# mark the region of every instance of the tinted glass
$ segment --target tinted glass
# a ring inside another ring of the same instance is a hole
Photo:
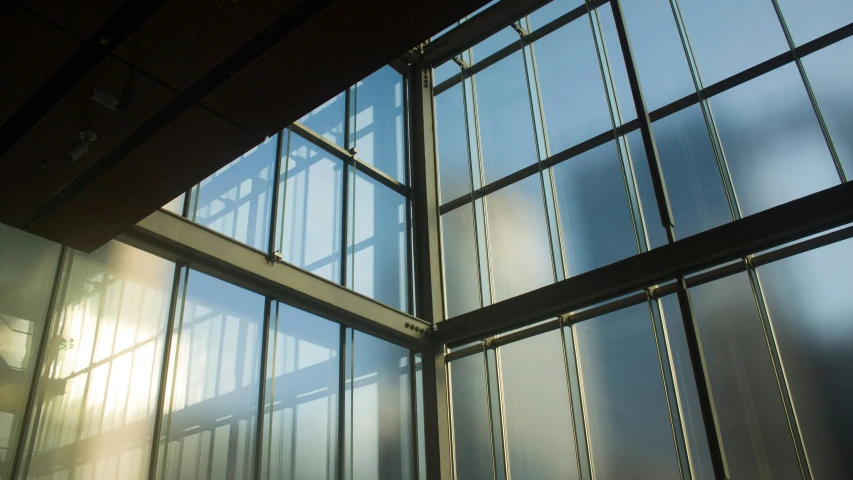
[[[49,355],[48,376],[44,389],[35,445],[28,475],[34,478],[77,474],[91,478],[148,478],[148,463],[151,437],[153,433],[164,341],[175,264],[120,243],[111,242],[89,255],[75,253],[57,320],[59,324],[56,340]]]
[[[790,33],[796,45],[801,45],[820,36],[853,22],[853,3],[846,0],[777,0]]]
[[[506,27],[497,33],[491,36],[473,47],[473,54],[474,62],[479,62],[498,51],[514,42],[521,42],[518,33],[511,27]]]
[[[452,412],[454,461],[456,478],[474,480],[494,480],[488,405],[486,393],[486,380],[483,354],[477,354],[457,360],[449,364],[451,391],[451,404]]]
[[[853,282],[853,240],[848,240],[760,267],[759,274],[785,369],[797,415],[814,478],[853,478],[853,461],[846,446],[853,444],[853,416],[850,409],[850,400],[853,396],[853,354],[850,348],[853,337],[853,297],[850,293]]]
[[[277,142],[277,136],[269,138],[200,183],[198,187],[196,210],[192,220],[205,226],[260,250],[266,250],[269,240],[270,213]]]
[[[355,88],[355,103],[354,130],[357,158],[377,168],[402,183],[407,183],[405,159],[403,105],[404,99],[402,77],[395,69],[386,66],[359,82]]]
[[[346,95],[342,92],[318,107],[297,121],[314,131],[333,143],[345,148],[347,147],[344,143],[344,122],[346,102]]]
[[[460,84],[435,97],[437,150],[440,178],[440,190],[441,202],[445,203],[460,196],[470,193],[470,181],[465,114],[462,85]]]
[[[289,156],[282,164],[286,171],[279,173],[279,198],[283,205],[279,210],[281,216],[278,225],[276,250],[280,251],[285,261],[335,282],[340,281],[342,200],[343,178],[343,162],[327,154],[295,133],[290,133]]]
[[[473,208],[469,204],[442,215],[441,221],[443,248],[445,291],[445,299],[448,318],[480,308],[480,301],[478,285],[477,254],[475,247]]]

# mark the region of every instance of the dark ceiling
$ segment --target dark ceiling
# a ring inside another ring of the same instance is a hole
[[[281,128],[482,5],[487,0],[433,0],[426,2],[395,0],[40,0],[22,1],[0,0],[0,221],[84,251],[97,248]],[[84,130],[94,131],[98,137],[83,156],[72,163],[65,155]],[[118,109],[110,109],[90,98],[95,87],[119,100]]]

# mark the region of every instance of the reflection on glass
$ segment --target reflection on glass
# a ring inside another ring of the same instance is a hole
[[[578,479],[572,423],[564,360],[559,331],[553,331],[500,347],[502,380],[506,414],[506,431],[511,472],[511,478],[534,479]]]
[[[352,480],[414,480],[412,449],[412,427],[408,353],[407,349],[356,331],[353,339],[354,361],[354,376],[351,381],[352,409]]]
[[[839,183],[839,178],[800,76],[795,65],[789,64],[710,99],[718,129],[742,213],[746,216],[830,187]]]
[[[484,360],[483,354],[477,354],[456,360],[449,364],[451,387],[452,419],[455,478],[469,480],[494,480],[494,472],[491,445],[491,434],[489,422],[489,411],[487,402]]]
[[[440,190],[441,202],[446,202],[471,192],[465,114],[462,85],[459,84],[435,97],[437,150],[440,178]]]
[[[574,276],[637,254],[638,250],[623,177],[615,143],[610,142],[559,164],[552,169],[557,189],[563,244],[569,276]]]
[[[695,91],[694,85],[670,4],[667,0],[623,0],[621,3],[640,80],[647,108],[652,111]],[[618,45],[618,38],[606,31],[607,46]],[[630,97],[620,101],[622,108],[628,110],[633,108]],[[623,62],[622,57],[611,57],[610,62]],[[604,9],[611,9],[608,5]]]
[[[514,42],[519,42],[520,38],[518,34],[513,28],[508,26],[474,46],[472,54],[474,62],[479,62],[498,51]]]
[[[679,4],[690,41],[704,85],[708,86],[736,73],[751,67],[788,50],[788,45],[772,3],[764,0],[716,0],[712,2],[704,0],[681,0]]]
[[[532,118],[523,61],[521,52],[516,52],[484,70],[476,75],[477,102],[485,178],[487,183],[492,182],[529,165],[536,163],[537,157]]]
[[[658,356],[648,306],[641,304],[579,323],[576,327],[578,351],[586,414],[590,453],[596,478],[612,480],[680,479],[680,475],[672,435]]]
[[[790,33],[796,45],[801,45],[807,42],[853,22],[853,4],[847,0],[777,0]]]
[[[247,480],[253,478],[253,453],[259,390],[261,339],[263,326],[264,298],[257,294],[195,271],[190,271],[185,289],[180,320],[173,334],[171,361],[172,370],[169,376],[160,443],[161,480],[198,478]]]
[[[822,115],[831,135],[834,146],[848,178],[853,177],[853,135],[849,134],[853,131],[853,95],[851,95],[851,84],[853,84],[853,62],[848,61],[853,55],[853,39],[848,39],[807,56],[802,59],[813,92],[817,99]]]
[[[269,480],[286,480],[334,478],[337,466],[337,431],[339,360],[338,355],[339,325],[284,304],[276,302],[270,326],[266,374],[264,434],[261,456],[261,478]]]
[[[619,109],[619,115],[615,115],[616,111],[614,107],[615,120],[618,125],[636,118],[636,109],[633,102],[633,97],[630,87],[623,55],[616,30],[615,22],[610,5],[605,5],[596,9],[602,44],[600,54],[604,65],[612,78],[611,102]],[[607,62],[605,63],[603,54],[607,52]]]
[[[196,210],[192,219],[198,223],[260,250],[266,250],[268,244],[272,190],[277,143],[277,135],[268,138],[263,142],[201,182],[197,188],[197,199]]]
[[[289,156],[282,165],[286,165],[286,171],[279,174],[279,198],[283,203],[277,228],[276,250],[282,252],[283,260],[334,282],[340,282],[342,199],[343,163],[294,133],[290,133]]]
[[[404,197],[362,173],[357,171],[355,185],[355,211],[353,221],[354,238],[348,248],[353,258],[353,282],[351,286],[354,290],[400,310],[406,310],[408,302],[407,278],[408,280],[406,213],[406,201]]]
[[[405,161],[403,103],[403,93],[402,76],[393,68],[386,66],[359,82],[355,87],[355,104],[354,127],[355,145],[357,149],[357,157],[364,162],[377,168],[402,183],[407,183]]]
[[[40,340],[43,336],[48,314],[47,308],[59,260],[60,246],[0,223],[0,478],[8,479],[16,450],[17,442],[22,428],[21,424],[28,393],[31,387]],[[55,388],[47,391],[47,395],[58,393]],[[57,386],[49,381],[48,388]]]
[[[161,365],[174,268],[172,263],[123,244],[112,242],[88,255],[75,252],[57,318],[58,330],[47,358],[48,377],[45,385],[33,454],[28,475],[33,478],[78,476],[86,478],[147,478]]]
[[[534,44],[549,143],[552,154],[557,153],[581,142],[611,129],[612,125],[593,38],[588,20],[581,18],[548,35]]]
[[[185,194],[182,194],[177,197],[162,207],[161,208],[165,210],[169,211],[178,215],[182,215],[186,196]]]
[[[850,293],[853,286],[853,239],[841,242],[770,264],[759,268],[761,283],[778,343],[805,447],[814,478],[853,478],[853,459],[849,454],[849,445],[853,444],[853,418],[850,407],[850,400],[853,396],[853,351],[850,347],[853,342],[853,297]]]
[[[540,177],[535,175],[497,191],[486,197],[491,260],[494,285],[495,300],[498,301],[518,295],[550,283],[554,281],[540,181]]]
[[[742,273],[690,289],[694,316],[698,327],[729,469],[733,478],[760,478],[789,479],[800,478],[799,468],[784,409],[758,311],[747,275]],[[664,304],[669,330],[684,332],[677,302],[673,300]],[[686,354],[686,346],[673,348]]]
[[[478,286],[477,254],[475,249],[474,222],[472,209],[470,203],[445,214],[441,216],[441,221],[443,248],[446,311],[448,319],[481,307]]]
[[[583,4],[583,0],[555,0],[548,3],[529,15],[529,21],[531,30],[537,29],[547,24]]]
[[[333,143],[345,148],[347,147],[344,143],[344,124],[346,97],[345,93],[342,92],[313,110],[297,121]]]

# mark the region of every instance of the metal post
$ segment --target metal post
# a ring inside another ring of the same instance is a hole
[[[276,249],[275,243],[277,234],[278,218],[279,190],[278,185],[281,174],[282,157],[285,153],[284,148],[285,144],[283,136],[287,135],[289,144],[290,132],[289,128],[278,133],[276,148],[276,155],[272,175],[272,189],[270,215],[270,224],[267,250],[270,263],[278,261],[275,254]],[[284,184],[286,189],[286,170],[285,173],[285,180]]]
[[[339,351],[338,356],[339,366],[338,389],[338,403],[337,448],[338,452],[337,461],[337,480],[343,480],[344,476],[345,460],[345,411],[346,369],[346,333],[347,329],[342,323],[339,328]]]
[[[261,460],[262,460],[264,416],[266,401],[266,375],[268,356],[269,335],[271,323],[273,298],[267,296],[265,300],[263,328],[262,335],[259,380],[259,393],[256,423],[254,458],[254,478],[260,478],[262,466]],[[272,402],[270,402],[271,412],[272,416]],[[279,137],[279,147],[282,141]]]

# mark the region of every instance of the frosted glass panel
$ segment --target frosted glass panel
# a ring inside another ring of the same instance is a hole
[[[590,453],[596,478],[612,480],[680,479],[680,476],[661,374],[648,305],[642,304],[579,323],[576,327],[578,351],[586,414]]]
[[[117,242],[111,242],[89,255],[75,252],[58,317],[58,335],[48,356],[50,360],[33,454],[28,473],[30,477],[81,475],[90,478],[147,478],[151,437],[153,433],[165,333],[175,264]]]
[[[0,478],[7,479],[15,455],[17,442],[22,428],[21,424],[28,392],[31,387],[40,340],[43,336],[48,315],[48,304],[59,260],[60,246],[6,225],[0,224]]]
[[[191,212],[191,218],[198,223],[257,249],[266,250],[269,240],[269,231],[271,219],[271,203],[273,183],[275,177],[274,168],[277,146],[277,136],[272,136],[264,141],[201,182],[196,189],[197,201],[195,213]]]
[[[354,377],[352,381],[352,480],[413,480],[416,475],[413,467],[412,428],[408,350],[360,332],[354,332]]]
[[[853,413],[849,405],[853,397],[853,349],[853,297],[850,293],[853,286],[853,239],[841,242],[770,264],[759,268],[761,282],[776,335],[809,460],[815,478],[853,478],[853,459],[849,454],[849,445],[853,444]]]
[[[160,462],[166,465],[157,477],[165,479],[191,479],[198,478],[247,480],[253,478],[253,452],[259,389],[261,341],[265,299],[257,294],[195,271],[190,271],[183,301],[181,324],[173,334],[172,369],[169,380],[170,385],[162,427]]]
[[[334,282],[340,282],[342,201],[343,189],[343,162],[329,155],[295,133],[291,133],[285,172],[280,173],[278,186],[280,202],[283,198],[283,207],[278,210],[283,217],[278,219],[276,250],[282,252],[283,260]]]
[[[454,457],[456,478],[460,480],[494,480],[494,474],[491,444],[491,434],[489,422],[489,412],[486,393],[486,380],[483,354],[477,354],[454,361],[449,365],[451,388]]]
[[[334,478],[337,467],[337,436],[339,352],[339,325],[282,303],[275,303],[270,326],[266,375],[264,429],[261,464],[261,478],[271,480],[289,480]]]
[[[456,209],[441,216],[444,264],[445,296],[447,314],[448,318],[480,308],[480,300],[478,283],[477,254],[475,249],[474,222],[472,206],[468,204]]]
[[[500,348],[502,378],[506,420],[506,429],[511,477],[515,479],[578,479],[578,474],[569,397],[560,331],[553,331],[507,345]]]

